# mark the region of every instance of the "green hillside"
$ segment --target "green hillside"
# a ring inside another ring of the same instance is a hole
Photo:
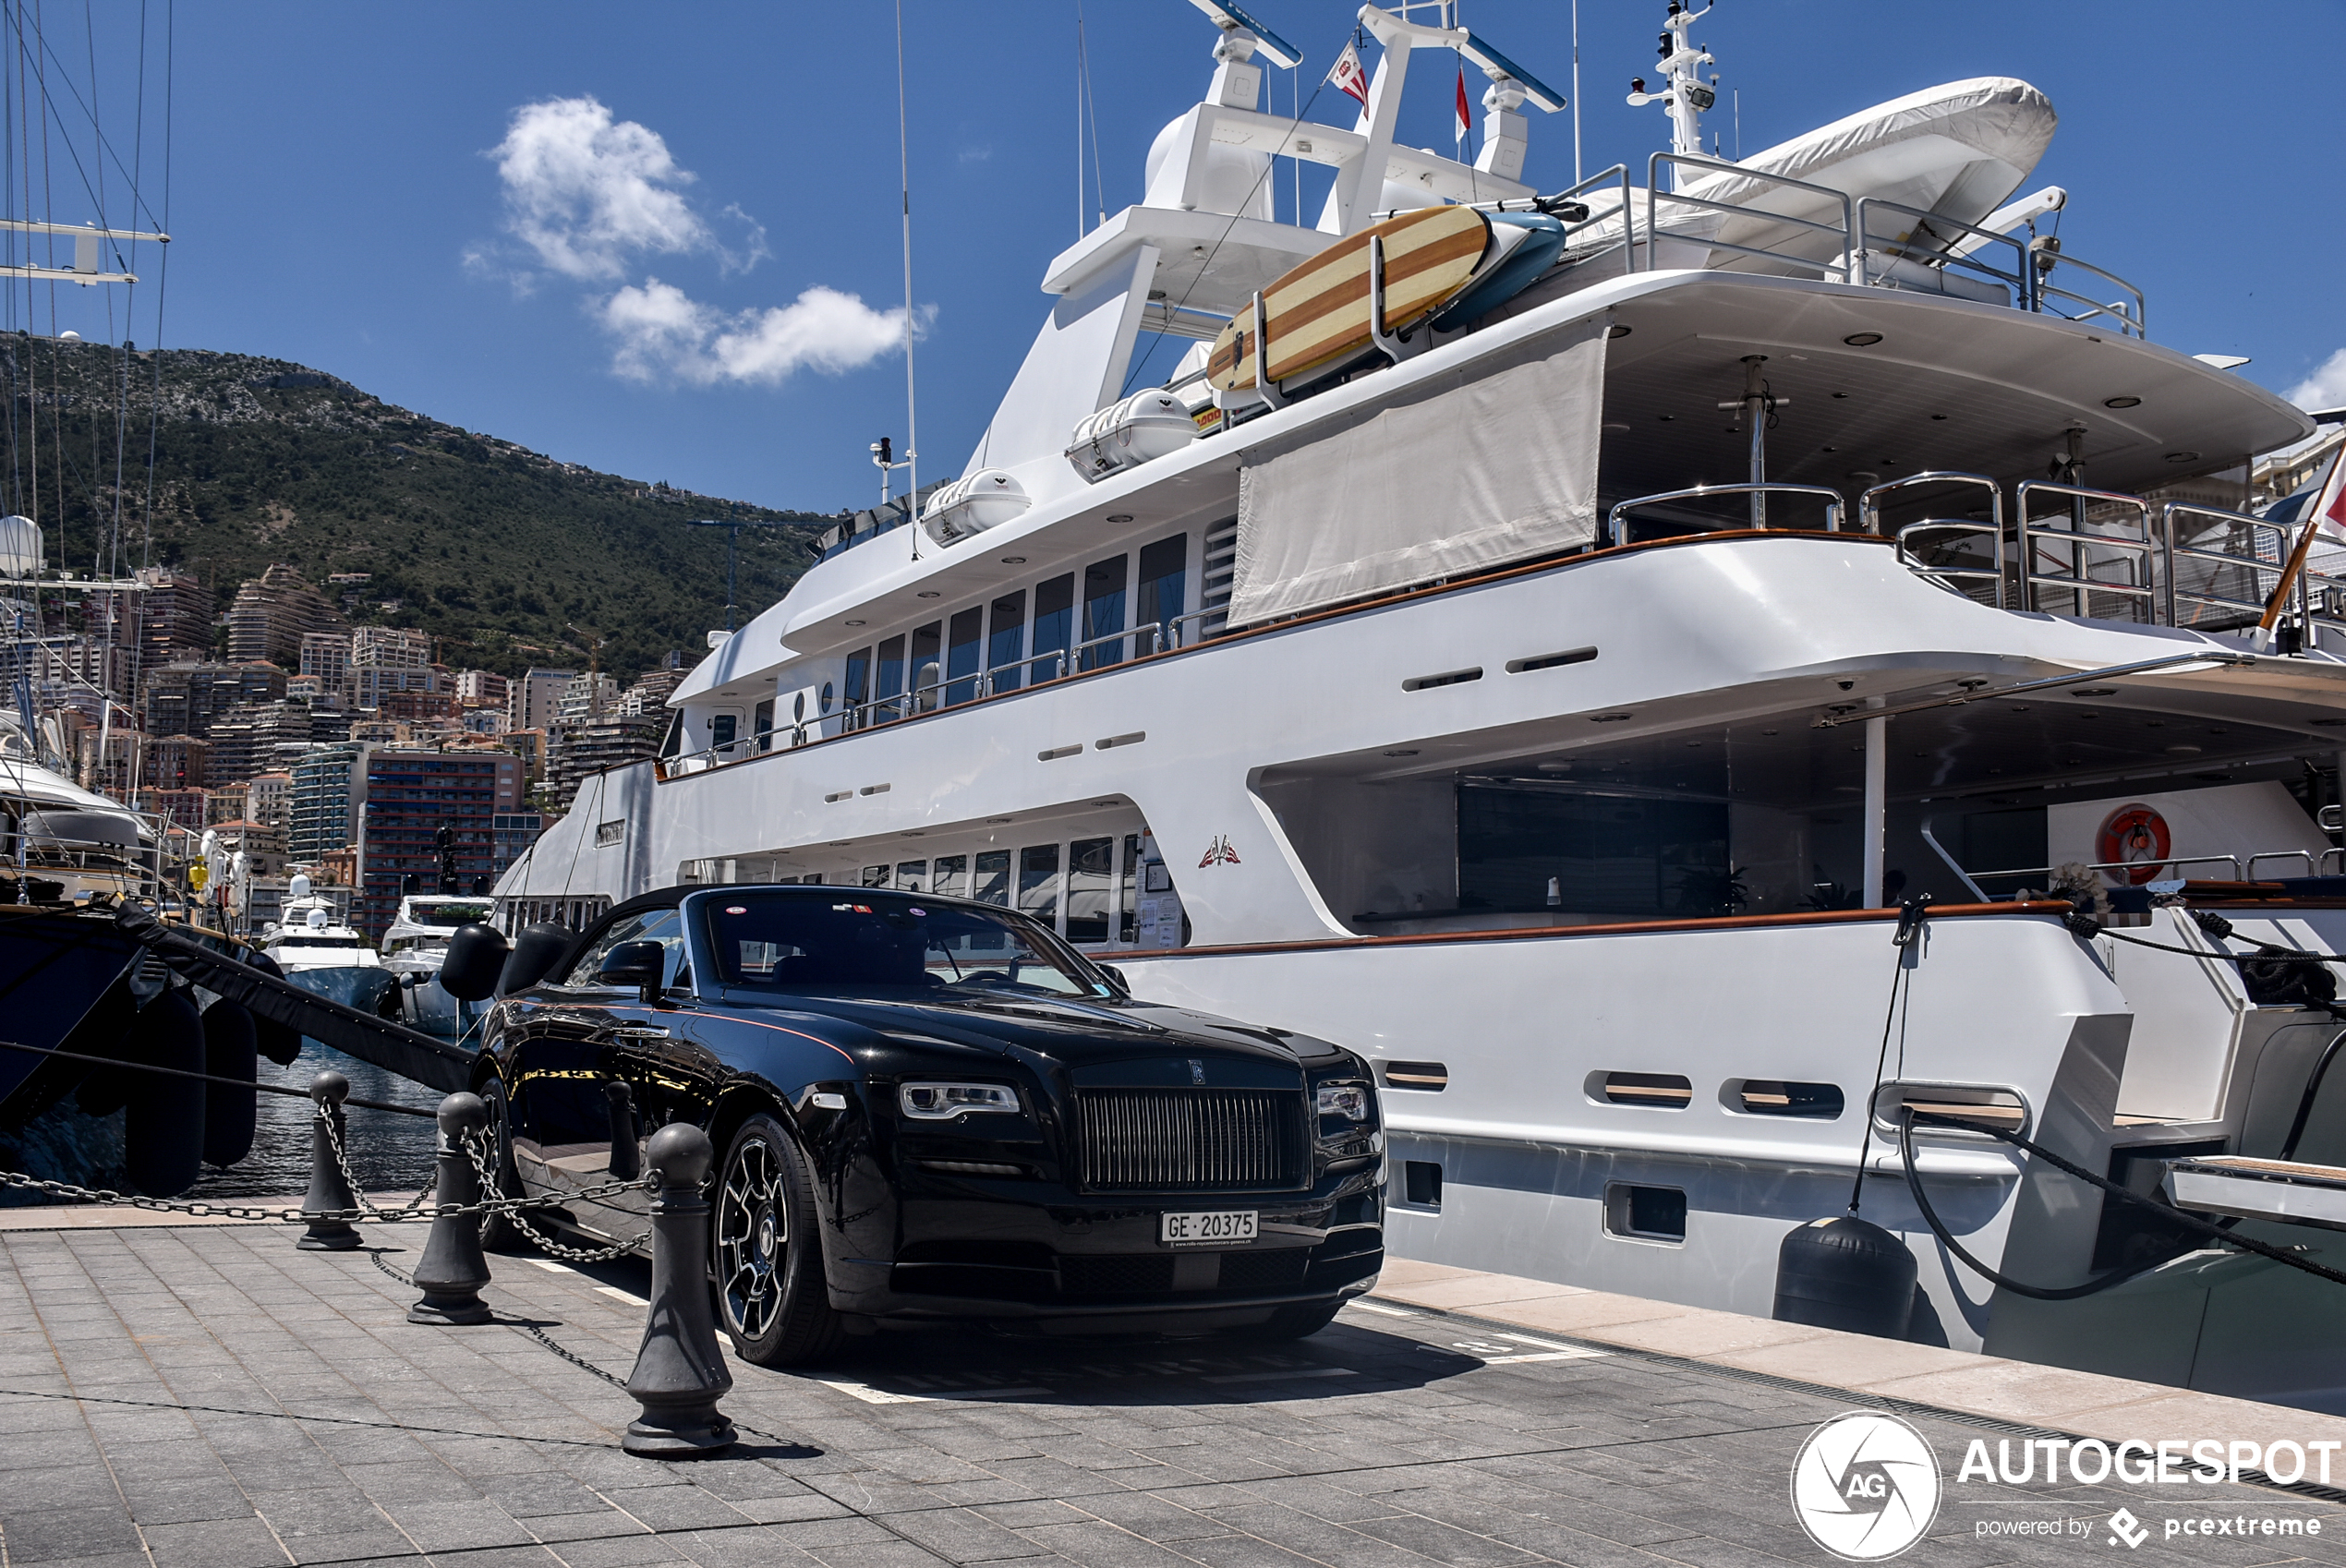
[[[0,336],[0,378],[14,395],[13,417],[0,436],[0,502],[44,525],[50,563],[85,573],[103,563],[119,520],[120,565],[175,565],[211,585],[224,611],[239,581],[286,561],[333,599],[356,592],[352,621],[421,628],[446,641],[441,656],[448,664],[515,673],[531,665],[585,668],[594,633],[603,636],[602,666],[623,681],[656,665],[672,648],[697,661],[708,629],[723,625],[726,530],[684,527],[685,519],[720,517],[791,525],[743,530],[739,596],[744,621],[779,597],[812,560],[812,539],[836,518],[753,507],[572,465],[387,404],[336,378],[281,360],[200,350],[139,351],[14,334]],[[146,462],[155,410],[151,540]],[[369,573],[365,585],[328,585],[330,574]]]

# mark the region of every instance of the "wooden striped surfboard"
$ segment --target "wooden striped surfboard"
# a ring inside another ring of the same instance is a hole
[[[1400,332],[1425,319],[1468,285],[1490,247],[1490,223],[1481,212],[1451,205],[1408,211],[1332,245],[1276,281],[1264,296],[1265,330],[1271,344],[1270,379],[1285,382],[1341,360],[1371,345],[1369,247],[1372,236],[1383,239],[1385,262],[1385,332]],[[1253,387],[1257,372],[1252,308],[1243,310],[1219,334],[1208,363],[1208,383],[1222,392]]]

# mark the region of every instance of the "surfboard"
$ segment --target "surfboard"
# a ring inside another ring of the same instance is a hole
[[[1273,382],[1286,382],[1361,352],[1371,345],[1369,256],[1371,237],[1382,238],[1385,252],[1385,332],[1406,331],[1445,304],[1469,283],[1491,245],[1491,224],[1482,213],[1467,207],[1446,206],[1408,211],[1331,245],[1274,283],[1264,295],[1265,332],[1271,346],[1268,372]],[[1248,308],[1232,320],[1218,336],[1208,362],[1208,383],[1222,392],[1253,387],[1257,371],[1252,313]]]

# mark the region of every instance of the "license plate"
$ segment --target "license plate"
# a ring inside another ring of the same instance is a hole
[[[1168,1244],[1252,1241],[1257,1235],[1257,1212],[1167,1212],[1161,1216],[1160,1241]]]

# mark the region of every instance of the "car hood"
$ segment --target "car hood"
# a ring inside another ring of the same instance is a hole
[[[1207,1014],[1143,1002],[1033,996],[988,995],[898,1000],[849,995],[759,996],[754,1006],[842,1020],[900,1040],[925,1037],[1023,1056],[1030,1053],[1055,1059],[1069,1067],[1140,1058],[1192,1055],[1238,1056],[1292,1068],[1305,1053],[1278,1031],[1247,1026]]]

